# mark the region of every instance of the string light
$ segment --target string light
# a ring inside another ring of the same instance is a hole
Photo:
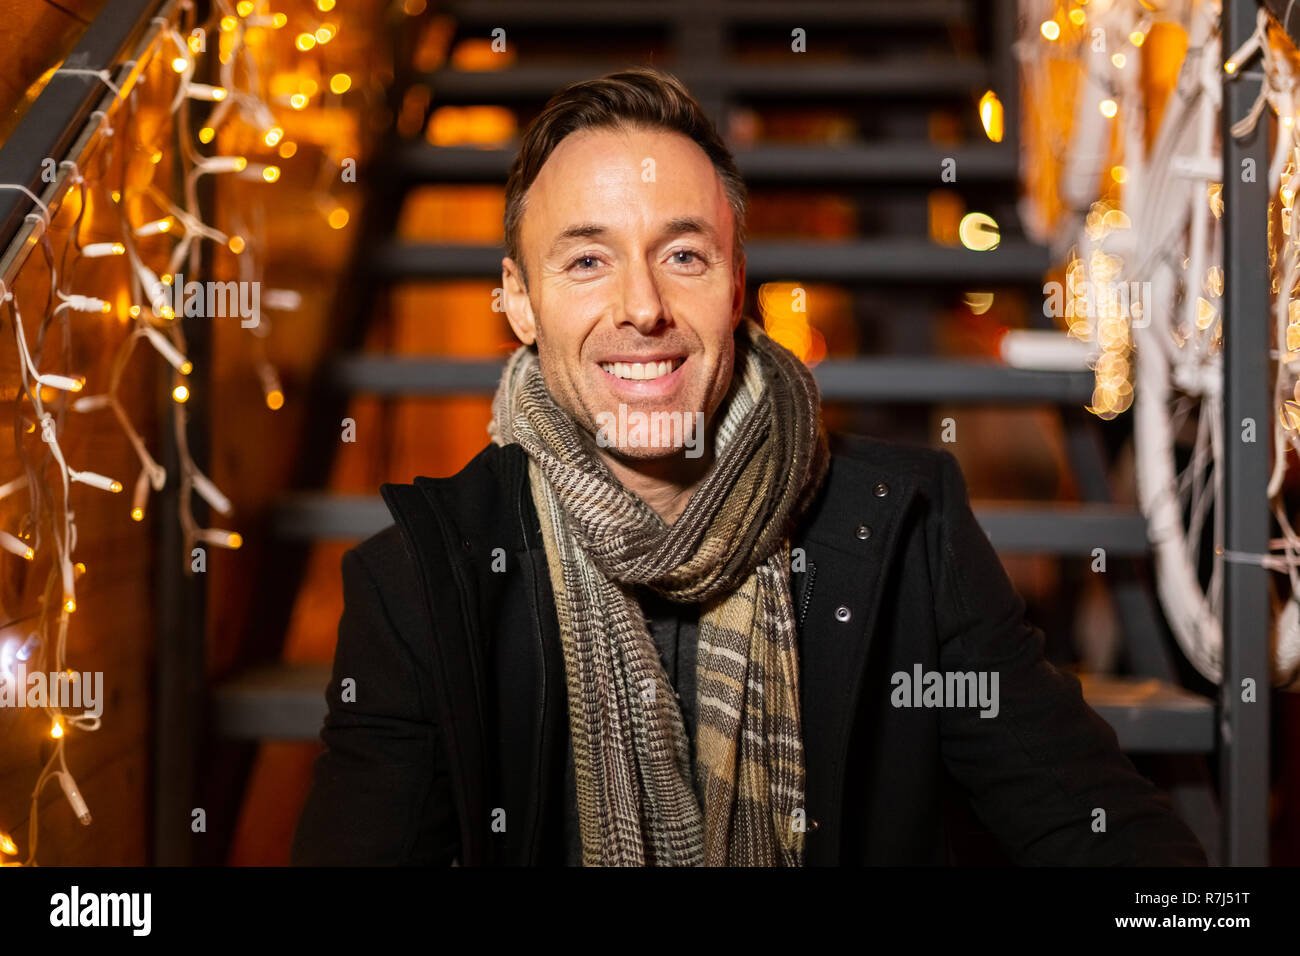
[[[147,68],[151,61],[175,79],[171,132],[185,180],[174,201],[151,183],[107,190],[122,231],[122,241],[79,243],[75,228],[69,249],[82,258],[128,257],[131,290],[126,300],[67,290],[52,262],[54,308],[48,311],[66,324],[73,313],[116,315],[131,327],[114,357],[108,388],[84,396],[85,378],[52,363],[50,350],[35,355],[51,371],[40,371],[27,348],[18,302],[0,282],[0,306],[11,310],[22,380],[18,393],[31,406],[18,418],[24,434],[39,434],[64,488],[60,498],[42,476],[38,500],[54,503],[51,525],[25,525],[17,535],[0,531],[0,548],[27,561],[49,554],[52,587],[62,586],[62,602],[51,602],[15,656],[24,662],[35,650],[50,655],[54,672],[74,673],[63,660],[70,617],[78,608],[74,585],[86,566],[72,560],[77,531],[68,496],[70,487],[79,484],[118,494],[124,486],[112,476],[69,466],[60,444],[63,407],[83,415],[111,410],[139,459],[129,515],[137,523],[145,518],[150,492],[162,490],[168,474],[152,457],[116,394],[131,352],[142,338],[181,376],[193,372],[176,312],[181,308],[186,260],[196,243],[208,238],[237,254],[260,248],[264,223],[236,221],[240,235],[228,235],[200,219],[192,187],[199,176],[229,174],[273,184],[283,176],[280,166],[236,155],[203,156],[184,133],[197,127],[196,143],[248,144],[248,134],[286,160],[297,154],[270,106],[274,101],[297,111],[306,109],[319,89],[314,79],[304,76],[275,100],[260,88],[253,49],[245,39],[249,31],[287,27],[290,18],[249,1],[214,0],[206,28],[196,24],[193,4],[179,4],[168,20],[153,20],[154,38],[138,61],[142,66],[119,91],[118,101],[132,101],[119,112],[133,118],[140,85],[157,76]],[[191,492],[221,514],[232,513],[232,503],[195,464],[186,444],[183,403],[191,393],[187,382],[173,382],[180,486],[179,514],[188,552],[194,541],[234,550],[244,543],[239,531],[199,527],[192,514]],[[50,734],[55,746],[33,789],[26,864],[34,864],[37,850],[37,798],[50,778],[56,778],[76,818],[88,826],[92,816],[67,766],[64,745],[70,730],[97,731],[99,718],[51,711]],[[112,129],[108,115],[98,113],[102,141],[139,151],[155,166],[162,166],[164,141],[153,131],[148,142],[129,143]],[[198,57],[205,55],[201,31],[216,26],[219,83],[193,83]],[[255,360],[267,409],[281,409],[285,396],[273,367],[261,356]],[[338,36],[336,24],[304,24],[293,35],[303,53]],[[272,311],[299,309],[302,297],[294,290],[266,289],[263,302]],[[239,256],[241,281],[261,281],[260,266],[251,256]],[[351,89],[352,78],[346,73],[329,74],[328,90],[337,96]],[[326,216],[332,229],[344,228],[350,215],[337,205]],[[26,487],[26,474],[0,485],[0,498]],[[266,317],[258,315],[253,341],[258,351],[268,330]],[[69,196],[80,186],[82,209],[86,203],[85,185],[74,164]],[[140,200],[147,194],[157,218],[140,221]],[[7,834],[0,833],[0,851],[14,857],[19,850]],[[149,264],[161,248],[169,250],[165,270]],[[228,138],[221,125],[238,121],[248,128]],[[212,105],[201,123],[190,124],[190,111],[207,108]],[[335,0],[317,0],[317,9],[326,14],[334,8]],[[412,15],[424,4],[406,0],[404,11]],[[176,21],[188,20],[182,33]]]

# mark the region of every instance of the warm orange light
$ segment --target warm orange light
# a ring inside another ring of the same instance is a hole
[[[263,170],[262,175],[264,180],[269,183],[276,182],[280,177],[281,170],[278,166],[272,165],[268,165]]]
[[[341,94],[347,91],[351,85],[351,80],[349,75],[345,73],[334,74],[330,81],[330,90],[336,94]]]
[[[277,145],[280,141],[283,135],[283,129],[279,127],[273,127],[266,132],[264,139],[265,144],[269,147]]]
[[[274,410],[280,409],[284,403],[284,395],[280,390],[276,389],[267,393],[266,398],[266,403],[269,409]]]
[[[18,852],[17,846],[12,839],[7,833],[0,832],[0,852],[9,855],[16,855]]]
[[[295,110],[300,110],[304,109],[308,101],[308,97],[301,93],[297,93],[290,97],[290,105]]]
[[[1040,29],[1041,34],[1047,39],[1053,41],[1059,38],[1060,34],[1060,28],[1054,19],[1041,22]]]
[[[200,142],[207,144],[211,142],[215,135],[215,129],[211,127],[204,127],[200,129],[198,136]]]
[[[1099,108],[1104,117],[1113,118],[1117,115],[1118,106],[1115,100],[1111,99],[1104,99],[1099,104]]]
[[[242,537],[239,533],[233,532],[228,535],[227,542],[227,547],[234,549],[239,549],[242,545]]]
[[[316,36],[311,33],[302,33],[297,36],[295,43],[297,49],[303,52],[309,51],[316,45],[317,41]]]
[[[350,218],[347,210],[341,207],[338,207],[329,214],[328,222],[332,229],[341,230],[346,226]]]
[[[228,241],[228,246],[233,253],[240,254],[246,247],[245,240],[239,236],[232,236]]]
[[[980,118],[987,136],[993,142],[1001,142],[1004,134],[1004,117],[1002,104],[994,92],[990,89],[981,98],[979,102]]]
[[[177,403],[185,403],[189,396],[189,391],[188,387],[182,384],[183,385],[178,385],[173,389],[172,396]]]
[[[64,730],[60,721],[56,719],[51,729],[51,737],[55,739],[61,738],[64,734]]]
[[[177,57],[172,60],[172,67],[175,72],[179,74],[185,72],[188,66],[188,61],[182,57]]]
[[[292,158],[296,154],[297,148],[296,143],[289,141],[284,141],[280,143],[278,151],[280,157],[284,159]]]
[[[143,520],[144,514],[143,508],[139,507],[133,507],[130,513],[132,519],[138,522]]]

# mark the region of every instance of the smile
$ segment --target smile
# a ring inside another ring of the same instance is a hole
[[[612,362],[600,363],[600,367],[607,373],[619,379],[641,381],[650,381],[669,375],[684,363],[685,358],[674,359],[642,363]]]

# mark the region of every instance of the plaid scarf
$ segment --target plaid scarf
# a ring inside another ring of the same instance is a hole
[[[535,349],[522,346],[511,356],[495,397],[490,435],[499,444],[519,442],[528,454],[531,491],[538,511],[562,635],[584,865],[803,865],[805,781],[800,716],[797,643],[789,580],[789,531],[823,479],[829,461],[817,386],[808,368],[748,318],[736,338],[736,375],[716,418],[715,461],[672,526],[615,478],[597,451],[595,439],[556,403],[544,385]],[[695,781],[691,781],[688,746],[681,711],[632,590],[645,585],[677,602],[700,602]]]

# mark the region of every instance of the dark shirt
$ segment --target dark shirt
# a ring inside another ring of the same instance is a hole
[[[635,593],[647,620],[649,631],[680,704],[684,724],[688,735],[692,785],[694,785],[694,744],[696,721],[696,657],[698,630],[698,605],[673,602],[648,589],[637,587]],[[566,865],[582,866],[582,852],[576,793],[576,777],[571,735],[566,734],[567,744],[565,781],[566,801],[564,836]]]

